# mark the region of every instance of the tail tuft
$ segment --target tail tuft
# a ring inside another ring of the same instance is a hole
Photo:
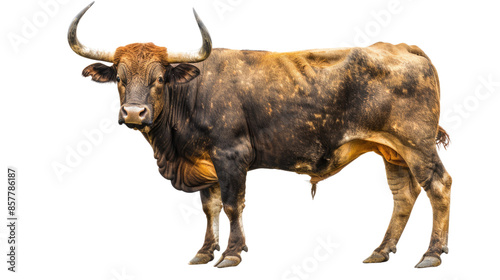
[[[450,141],[450,138],[446,131],[440,126],[439,125],[438,132],[436,139],[436,145],[442,145],[446,150],[449,145]]]

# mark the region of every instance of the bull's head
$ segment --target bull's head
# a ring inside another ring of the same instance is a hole
[[[137,43],[118,48],[113,52],[96,50],[85,46],[79,42],[76,34],[79,21],[84,14],[93,5],[93,1],[75,17],[68,31],[68,42],[75,53],[87,58],[114,63],[110,66],[99,63],[89,65],[82,72],[83,76],[91,76],[93,81],[104,83],[109,82],[117,82],[121,103],[119,115],[119,124],[125,123],[128,127],[138,129],[146,132],[160,114],[165,103],[165,95],[169,84],[180,83],[186,83],[198,76],[200,72],[198,68],[187,63],[193,63],[205,60],[210,54],[212,48],[210,35],[195,11],[193,11],[203,39],[203,45],[199,50],[192,52],[167,52],[166,48],[157,46],[151,43]],[[180,63],[175,67],[170,65],[175,63]]]

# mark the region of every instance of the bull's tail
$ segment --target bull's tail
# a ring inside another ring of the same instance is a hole
[[[442,145],[445,149],[449,146],[450,140],[450,138],[446,131],[440,126],[438,127],[438,131],[436,139],[436,145]]]

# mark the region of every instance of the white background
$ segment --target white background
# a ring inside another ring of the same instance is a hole
[[[244,221],[249,253],[242,252],[243,262],[236,268],[216,269],[212,265],[188,266],[188,262],[202,245],[205,229],[205,219],[197,195],[178,192],[159,175],[151,148],[139,133],[117,125],[117,91],[114,84],[97,84],[81,77],[81,69],[94,62],[73,53],[66,42],[66,31],[73,17],[88,4],[88,0],[66,1],[26,0],[5,2],[0,12],[1,43],[1,132],[0,177],[6,178],[6,166],[17,166],[19,179],[18,273],[7,272],[6,186],[0,193],[1,218],[0,231],[0,279],[104,279],[108,280],[185,279],[310,279],[498,279],[500,188],[497,178],[500,154],[498,149],[500,109],[499,26],[498,5],[493,1],[272,1],[228,0],[184,1],[98,1],[80,22],[79,37],[83,43],[93,47],[108,49],[135,42],[150,42],[178,50],[198,48],[201,39],[191,11],[194,5],[210,31],[214,47],[283,51],[356,45],[365,46],[380,41],[418,45],[430,56],[439,73],[441,84],[441,124],[452,136],[449,150],[440,149],[440,156],[453,178],[449,254],[442,257],[441,267],[421,270],[413,268],[427,248],[431,233],[432,211],[426,194],[422,192],[398,246],[398,252],[384,264],[361,264],[382,241],[392,210],[392,195],[388,188],[381,158],[373,153],[364,155],[335,176],[319,184],[316,199],[311,201],[308,177],[274,170],[257,170],[249,173]],[[229,232],[227,218],[221,213],[221,250],[225,249]],[[326,252],[320,240],[329,240],[336,245]],[[67,172],[58,175],[53,168],[66,165]],[[94,135],[94,143],[89,142],[86,134]],[[56,3],[47,10],[42,3]],[[74,158],[78,148],[85,154]],[[315,254],[319,249],[323,255],[319,260]]]

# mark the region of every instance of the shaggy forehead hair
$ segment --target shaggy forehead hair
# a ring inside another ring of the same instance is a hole
[[[129,65],[133,69],[138,69],[142,65],[146,65],[152,62],[159,62],[164,65],[168,65],[167,56],[167,49],[164,47],[159,47],[152,43],[136,43],[117,48],[114,55],[114,64],[117,65],[121,62]]]

